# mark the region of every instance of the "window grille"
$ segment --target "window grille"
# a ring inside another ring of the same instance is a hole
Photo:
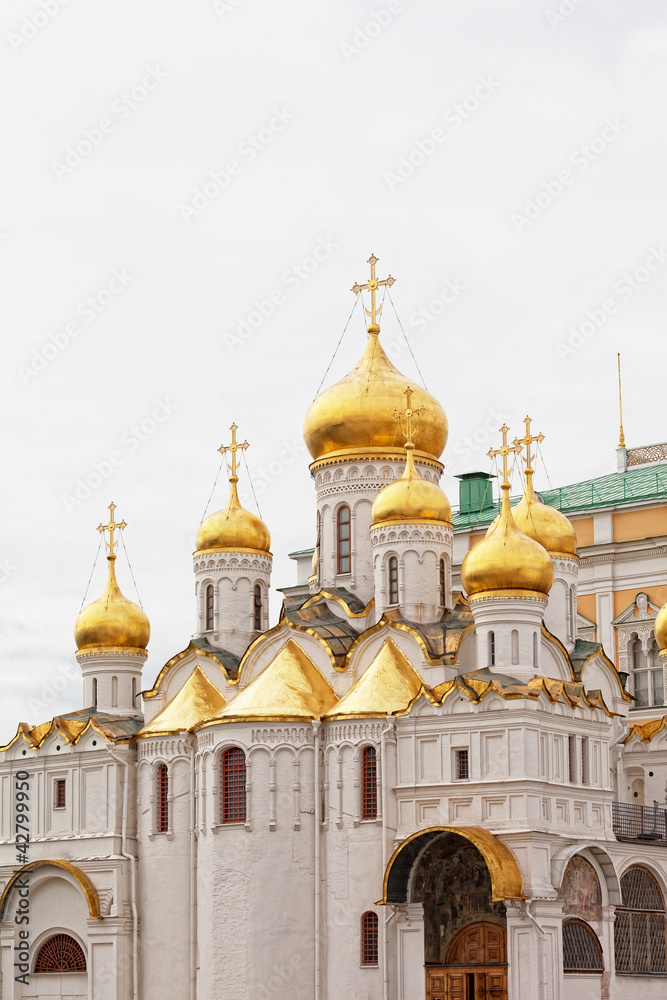
[[[254,631],[260,631],[262,626],[262,594],[260,585],[258,583],[254,589]]]
[[[441,558],[439,565],[440,602],[441,607],[445,608],[446,580],[446,575],[445,560]]]
[[[361,919],[361,966],[378,966],[378,917],[376,913],[369,911],[364,913]]]
[[[576,737],[571,734],[568,738],[568,763],[569,781],[574,784],[577,780],[576,753]]]
[[[212,585],[207,585],[206,590],[206,604],[205,608],[206,630],[212,630],[214,627],[214,589]]]
[[[589,783],[589,742],[588,737],[582,737],[581,742],[581,781],[584,785]]]
[[[363,747],[362,758],[361,807],[362,820],[373,820],[377,818],[377,757],[375,748],[370,746]]]
[[[398,561],[396,557],[391,557],[389,560],[389,605],[395,605],[399,603],[398,574]]]
[[[35,961],[34,973],[55,973],[86,972],[86,960],[83,950],[76,940],[65,934],[56,934],[45,942],[40,948]]]
[[[156,777],[156,828],[157,832],[167,832],[169,823],[168,794],[168,769],[166,764],[160,763],[157,768]]]
[[[456,780],[469,780],[469,751],[466,747],[465,749],[459,749],[455,751],[455,770]]]
[[[622,907],[617,908],[614,928],[616,972],[643,975],[667,973],[667,961],[665,931],[665,907],[661,891],[654,877],[642,867],[632,867],[621,877]]]
[[[66,806],[66,779],[55,779],[54,784],[54,809],[64,809]]]
[[[563,925],[563,970],[567,973],[578,973],[603,972],[603,957],[601,945],[597,936],[588,924],[580,920],[566,920]]]
[[[351,572],[350,553],[350,510],[348,506],[344,505],[339,508],[337,516],[337,572],[342,574]]]
[[[221,823],[228,823],[246,822],[246,765],[244,751],[237,747],[232,747],[223,752],[221,760]]]

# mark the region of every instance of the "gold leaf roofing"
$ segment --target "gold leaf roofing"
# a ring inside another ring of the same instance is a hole
[[[293,639],[289,639],[281,648],[268,666],[217,715],[200,725],[228,721],[298,721],[308,719],[319,719],[333,707],[337,700],[332,688],[306,653]]]
[[[372,717],[376,718],[391,715],[406,715],[415,702],[422,695],[430,696],[430,690],[425,686],[421,677],[403,651],[388,637],[371,663],[357,681],[326,716],[327,720],[334,719]]]
[[[661,718],[647,721],[639,724],[631,725],[628,735],[624,740],[624,744],[628,743],[635,736],[644,743],[648,743],[664,729],[667,729],[667,715]]]
[[[166,735],[190,730],[196,725],[219,713],[226,704],[226,699],[201,668],[197,665],[181,689],[154,718],[141,729],[138,736]]]

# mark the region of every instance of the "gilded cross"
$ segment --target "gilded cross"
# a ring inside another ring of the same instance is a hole
[[[228,446],[223,445],[217,450],[224,456],[227,452],[231,452],[231,466],[228,466],[231,472],[230,482],[238,482],[238,459],[237,454],[238,450],[245,450],[250,446],[247,440],[241,443],[237,443],[236,436],[236,432],[238,428],[236,424],[232,424],[231,429],[232,439],[232,443]]]
[[[405,391],[407,399],[407,408],[402,414],[397,410],[394,411],[394,419],[400,421],[401,417],[405,415],[406,421],[406,445],[413,446],[413,427],[412,420],[414,416],[422,416],[426,411],[425,407],[423,406],[416,410],[411,409],[411,398],[415,391],[408,386]]]
[[[118,543],[114,536],[116,530],[122,530],[127,526],[125,521],[115,522],[114,513],[116,506],[112,501],[109,506],[110,516],[109,523],[105,525],[100,523],[97,529],[100,533],[104,533],[105,531],[109,531],[109,555],[115,555],[114,550]]]
[[[368,327],[369,334],[378,334],[380,330],[378,321],[383,306],[377,306],[376,297],[377,289],[382,286],[391,286],[396,280],[390,275],[385,279],[376,279],[375,266],[379,259],[372,255],[368,261],[370,265],[371,272],[369,281],[365,284],[361,285],[357,283],[350,289],[356,294],[363,290],[370,290],[371,303],[371,307],[370,311],[364,307],[365,314],[369,317],[371,321]]]
[[[544,440],[544,436],[541,432],[539,435],[531,435],[531,418],[527,416],[524,420],[526,431],[525,437],[519,438],[515,438],[513,442],[519,452],[524,445],[526,448],[526,473],[532,475],[533,471],[532,464],[533,456],[531,452],[531,444],[535,443],[539,444]]]
[[[507,436],[510,429],[505,423],[500,429],[502,436],[502,447],[496,450],[491,448],[487,454],[492,459],[498,456],[502,457],[502,465],[503,481],[501,484],[501,488],[509,489],[508,468],[508,455],[512,453],[519,453],[521,449],[518,445],[510,446],[507,442]]]

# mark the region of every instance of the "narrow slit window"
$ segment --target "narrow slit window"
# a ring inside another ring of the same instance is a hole
[[[581,737],[581,782],[584,784],[589,784],[590,777],[589,776],[589,742],[588,737]]]
[[[469,780],[470,775],[469,768],[469,752],[468,748],[464,748],[455,750],[455,776],[457,781],[465,780]]]
[[[519,634],[518,630],[514,629],[511,633],[511,641],[512,663],[514,665],[519,665]]]
[[[221,823],[233,823],[246,822],[246,768],[245,755],[242,749],[237,747],[231,747],[223,752],[221,760]]]
[[[207,631],[214,629],[214,590],[213,586],[209,584],[206,588],[205,595],[205,627]]]
[[[389,572],[389,603],[391,606],[399,603],[398,569],[398,562],[397,557],[393,556],[389,560],[388,568]]]
[[[378,925],[379,923],[377,914],[371,911],[362,914],[361,923],[361,966],[378,966]]]
[[[92,685],[92,707],[95,708],[97,707],[98,695],[98,682],[97,678],[93,678]]]
[[[161,833],[168,831],[169,818],[168,795],[168,769],[166,764],[160,763],[157,768],[156,777],[156,830]]]
[[[66,779],[54,779],[54,809],[66,809]]]
[[[258,583],[254,589],[254,631],[260,631],[262,627],[262,594],[261,587]]]
[[[373,820],[377,818],[377,806],[378,802],[377,789],[377,755],[374,747],[365,746],[362,753],[361,811],[362,819],[367,820]]]
[[[440,597],[440,606],[444,608],[445,606],[446,582],[446,573],[445,560],[440,558],[439,567],[439,575]]]
[[[495,665],[495,635],[494,631],[489,631],[488,636],[488,657],[489,665],[491,666]]]
[[[571,734],[568,738],[568,774],[570,783],[576,783],[577,779],[577,769],[576,762],[577,758],[576,751],[576,737]]]
[[[344,574],[350,573],[351,569],[351,564],[350,560],[351,556],[350,542],[351,538],[350,513],[350,508],[344,505],[339,508],[337,515],[337,573]]]
[[[118,707],[118,680],[117,676],[112,676],[111,684],[112,696],[112,707]]]

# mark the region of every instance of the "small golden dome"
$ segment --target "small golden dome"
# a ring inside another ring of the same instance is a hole
[[[660,610],[657,615],[654,625],[655,638],[660,651],[667,650],[667,602]]]
[[[552,586],[554,575],[553,564],[550,556],[542,545],[519,530],[514,522],[509,501],[509,483],[502,483],[503,498],[500,516],[490,527],[484,539],[477,543],[465,556],[461,570],[461,581],[469,597],[485,591],[503,591],[524,590],[546,595]]]
[[[384,487],[375,499],[372,510],[372,522],[374,526],[381,523],[393,521],[411,521],[433,520],[451,523],[451,506],[446,496],[440,487],[422,478],[414,464],[414,444],[408,441],[405,446],[407,455],[405,470],[400,478]]]
[[[310,406],[304,421],[304,438],[314,461],[332,453],[353,453],[377,448],[401,453],[403,449],[399,441],[400,427],[393,417],[394,411],[404,409],[406,378],[394,367],[381,346],[375,324],[371,324],[367,345],[361,358],[353,370],[341,380],[321,393]],[[440,403],[423,388],[419,387],[414,390],[414,410],[426,407],[426,414],[420,421],[418,427],[420,453],[438,459],[444,449],[448,433],[447,419]]]
[[[109,564],[108,580],[104,594],[98,599],[86,606],[78,616],[75,627],[75,639],[78,650],[93,646],[146,648],[150,637],[150,626],[148,618],[142,609],[123,595],[118,585],[115,573],[115,553],[107,556]]]
[[[570,556],[576,555],[577,542],[575,530],[568,518],[559,511],[543,503],[535,493],[532,484],[532,476],[527,469],[526,488],[523,498],[512,510],[513,519],[520,531],[540,543],[549,553]]]
[[[238,497],[236,475],[230,478],[230,491],[227,505],[223,509],[213,513],[203,520],[198,529],[196,540],[196,552],[218,549],[234,549],[258,551],[269,554],[271,542],[269,530],[260,518],[243,508]]]

